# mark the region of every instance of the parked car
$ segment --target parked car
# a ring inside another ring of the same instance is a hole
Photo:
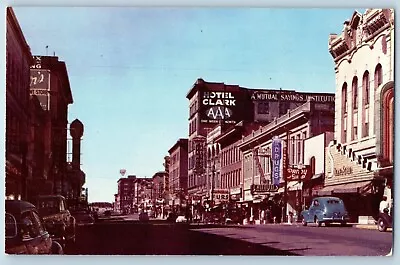
[[[95,219],[91,212],[88,210],[81,209],[79,210],[75,210],[70,212],[71,214],[75,219],[75,221],[76,225],[80,226],[81,225],[88,225],[93,224],[95,223]]]
[[[309,223],[314,223],[320,226],[324,223],[326,227],[333,223],[340,223],[343,227],[349,221],[349,217],[346,208],[342,199],[335,197],[317,197],[312,200],[311,205],[308,210],[301,211],[301,215],[302,223],[305,227]]]
[[[392,219],[393,205],[392,207],[389,211],[389,209],[385,209],[383,213],[379,213],[377,223],[377,227],[380,232],[385,232],[387,229],[392,227]]]
[[[111,215],[111,210],[105,210],[104,213],[105,218],[106,217],[110,217]]]
[[[149,221],[149,217],[147,213],[148,212],[144,212],[144,211],[140,213],[139,216],[139,221]]]
[[[67,208],[64,196],[58,195],[43,195],[37,197],[36,201],[36,205],[40,214],[44,221],[47,231],[49,232],[53,239],[59,242],[64,246],[68,243],[74,243],[75,241],[76,221]]]
[[[63,254],[62,246],[57,242],[51,239],[50,235],[46,230],[43,221],[34,205],[26,201],[14,200],[5,200],[5,253],[10,254]]]

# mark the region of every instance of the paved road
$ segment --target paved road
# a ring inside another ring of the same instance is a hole
[[[83,255],[87,254],[104,255],[110,255],[114,254],[121,255],[294,255],[283,251],[278,251],[268,247],[235,239],[231,239],[197,231],[192,231],[188,225],[176,224],[169,224],[165,222],[151,223],[125,222],[105,222],[89,226],[83,226],[78,228],[76,242],[74,246],[66,247],[65,254]]]
[[[256,243],[265,246],[277,248],[297,255],[314,256],[378,256],[384,256],[388,254],[393,244],[393,234],[390,232],[382,233],[376,230],[370,230],[336,226],[332,227],[320,227],[312,226],[304,227],[300,225],[264,225],[260,226],[256,226],[213,228],[201,228],[196,230],[206,233],[243,240],[247,242]]]
[[[141,223],[137,221],[112,221],[99,223],[89,226],[78,227],[76,244],[65,249],[65,254],[85,254],[108,255],[112,254],[125,255],[305,255],[309,256],[320,255],[365,255],[369,256],[386,255],[390,250],[392,243],[392,233],[386,233],[349,227],[309,227],[276,225],[254,226],[217,226],[169,224],[164,221],[152,221],[148,223]]]

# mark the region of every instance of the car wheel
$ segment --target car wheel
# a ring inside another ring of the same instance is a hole
[[[307,226],[307,222],[304,217],[303,215],[301,221],[301,222],[303,226]]]
[[[321,227],[322,223],[315,215],[314,220],[315,224],[319,227]]]
[[[384,232],[387,230],[387,226],[386,223],[383,218],[379,218],[378,221],[378,229],[380,232]]]
[[[343,227],[347,225],[347,223],[345,222],[341,222],[341,226],[343,226]]]
[[[327,222],[325,224],[326,228],[327,227],[331,226],[331,223]]]

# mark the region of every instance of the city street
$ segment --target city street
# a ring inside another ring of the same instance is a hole
[[[66,254],[98,254],[107,255],[112,254],[125,255],[285,255],[318,256],[332,255],[339,256],[343,255],[348,256],[358,255],[363,256],[383,256],[389,253],[392,245],[392,232],[381,233],[376,230],[359,229],[352,227],[303,227],[299,225],[285,225],[235,226],[209,225],[197,224],[170,224],[163,220],[152,220],[146,224],[130,218],[130,220],[109,220],[89,226],[78,227],[76,245],[65,249]]]

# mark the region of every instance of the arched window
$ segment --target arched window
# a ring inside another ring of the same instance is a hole
[[[383,98],[383,135],[383,156],[389,163],[393,164],[393,157],[394,125],[394,91],[391,87],[385,94]]]
[[[314,174],[315,176],[315,162],[316,164],[315,159],[315,157],[314,156],[310,158],[310,163],[309,161],[310,165],[310,169],[312,177]]]
[[[370,88],[369,79],[369,72],[367,71],[366,70],[363,76],[363,84],[362,82],[363,90],[363,101],[365,105],[368,105],[369,103],[369,97],[370,93],[369,92]]]
[[[362,118],[363,123],[362,132],[362,137],[367,137],[369,134],[369,117],[368,113],[369,109],[368,107],[369,103],[370,91],[370,87],[369,72],[365,70],[363,77],[362,83],[363,91],[363,99]]]
[[[382,84],[383,80],[382,68],[381,64],[378,64],[375,69],[374,78],[374,88],[375,90]]]
[[[341,140],[342,142],[346,142],[347,140],[346,136],[347,134],[347,118],[345,117],[347,114],[348,108],[347,89],[347,83],[345,82],[342,87],[342,131]]]
[[[356,77],[354,77],[352,83],[353,102],[353,109],[358,109],[358,78]]]

